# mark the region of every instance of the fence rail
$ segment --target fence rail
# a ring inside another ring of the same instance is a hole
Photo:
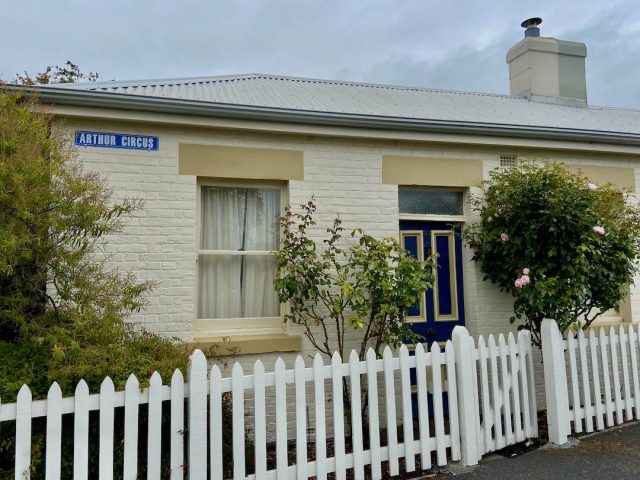
[[[300,355],[289,370],[282,359],[277,359],[273,372],[266,372],[263,363],[258,360],[248,372],[237,362],[225,378],[217,365],[209,368],[204,354],[197,349],[190,357],[187,384],[179,370],[165,386],[157,373],[152,374],[148,388],[141,390],[136,376],[129,377],[124,391],[116,392],[112,380],[106,377],[98,394],[90,394],[86,382],[80,381],[73,397],[63,398],[58,384],[52,385],[47,399],[33,401],[28,386],[21,387],[16,403],[0,405],[0,422],[15,421],[15,479],[29,478],[31,472],[32,422],[39,417],[46,419],[46,479],[62,478],[63,435],[74,438],[72,465],[74,479],[89,477],[90,451],[97,451],[100,478],[111,479],[114,475],[114,463],[121,466],[124,479],[137,479],[143,466],[148,478],[200,478],[245,480],[326,478],[330,473],[338,480],[345,480],[349,469],[355,479],[365,479],[365,466],[374,480],[462,459],[464,464],[475,464],[483,454],[537,435],[537,426],[530,335],[521,331],[517,344],[514,336],[474,340],[463,327],[457,327],[452,338],[443,349],[435,342],[429,349],[418,343],[412,352],[404,345],[395,353],[388,347],[379,359],[371,349],[362,361],[354,351],[345,363],[337,353],[327,362],[318,354],[309,367]],[[122,446],[114,450],[116,411],[122,418]],[[90,415],[100,417],[97,435],[90,434]],[[64,427],[63,416],[73,414],[73,427]],[[163,431],[162,415],[169,418],[168,436]],[[140,465],[140,441],[146,457],[145,465]],[[146,420],[141,422],[141,406],[145,406]],[[225,450],[225,441],[231,445],[230,452]],[[351,396],[342,397],[345,387]]]

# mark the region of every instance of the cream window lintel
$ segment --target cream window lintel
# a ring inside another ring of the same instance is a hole
[[[304,173],[303,150],[298,150],[259,148],[179,143],[179,175],[192,175],[200,177],[245,179],[268,180],[304,180]]]
[[[395,185],[447,187],[481,187],[483,179],[483,160],[437,157],[402,156],[396,155],[383,155],[382,162],[382,183]]]

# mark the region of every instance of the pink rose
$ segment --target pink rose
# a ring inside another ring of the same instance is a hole
[[[606,234],[605,229],[601,226],[594,226],[593,229],[594,232],[599,234],[600,235],[604,235]]]
[[[597,190],[598,188],[599,187],[595,184],[590,182],[587,184],[587,188],[590,190]]]
[[[522,272],[524,275],[528,275],[530,271],[530,269],[526,267],[522,270]]]
[[[523,286],[522,282],[520,278],[519,278],[514,281],[514,286],[519,289],[521,289]]]
[[[500,238],[503,242],[504,242],[509,240],[509,238],[508,234],[504,233],[501,233]]]
[[[520,279],[524,286],[525,285],[530,283],[530,277],[527,275],[523,275]]]

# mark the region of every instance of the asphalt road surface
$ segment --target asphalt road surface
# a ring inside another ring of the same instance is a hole
[[[504,479],[515,479],[532,480],[536,479],[586,480],[613,479],[617,480],[640,479],[640,423],[637,422],[602,432],[569,439],[569,444],[561,447],[554,446],[550,444],[513,458],[506,458],[496,454],[485,457],[477,467],[465,468],[452,465],[448,474],[429,477],[436,479],[476,480],[485,479],[497,480]]]

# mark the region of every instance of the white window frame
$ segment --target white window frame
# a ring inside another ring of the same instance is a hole
[[[194,325],[193,332],[195,338],[214,337],[231,337],[235,335],[282,333],[288,331],[288,326],[284,323],[283,318],[287,308],[287,304],[280,304],[280,316],[270,317],[211,318],[198,318],[198,299],[199,291],[198,262],[200,255],[270,255],[276,251],[246,251],[224,250],[200,250],[201,208],[201,196],[202,188],[208,186],[214,186],[232,188],[272,188],[280,190],[280,214],[284,213],[284,208],[288,203],[288,190],[285,183],[281,182],[250,180],[223,180],[204,178],[198,178],[197,185],[195,231],[195,247],[194,262],[195,266],[194,299]]]

